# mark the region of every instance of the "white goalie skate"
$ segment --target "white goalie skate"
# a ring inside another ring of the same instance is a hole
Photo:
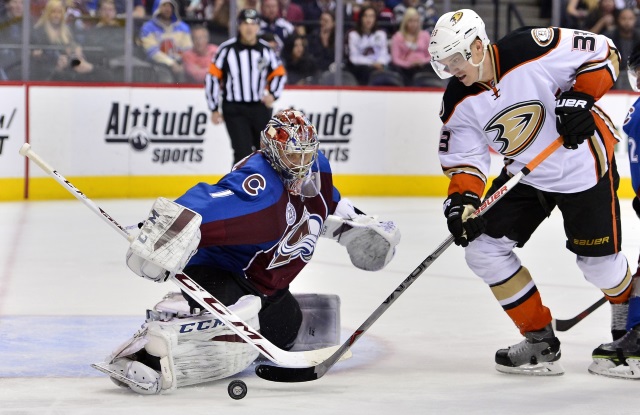
[[[540,376],[555,376],[564,374],[564,369],[558,361],[561,357],[560,342],[554,333],[550,324],[543,329],[538,331],[525,333],[525,339],[521,342],[506,349],[501,349],[496,352],[496,370],[503,373],[512,374]]]

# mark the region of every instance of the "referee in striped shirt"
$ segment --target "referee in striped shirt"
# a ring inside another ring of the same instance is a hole
[[[231,142],[234,154],[234,164],[253,152],[260,148],[260,134],[272,116],[272,104],[280,96],[286,81],[286,72],[279,58],[269,44],[257,37],[260,22],[258,12],[253,9],[243,9],[238,16],[238,36],[221,43],[205,79],[206,95],[209,107],[212,112],[211,121],[217,125],[224,120]]]

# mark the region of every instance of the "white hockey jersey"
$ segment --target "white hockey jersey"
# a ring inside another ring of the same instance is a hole
[[[611,40],[604,36],[577,30],[558,28],[529,28],[518,29],[494,44],[490,45],[485,59],[490,59],[493,65],[495,83],[476,83],[467,88],[456,78],[451,79],[444,94],[440,116],[443,123],[439,146],[439,154],[443,172],[451,178],[449,193],[471,191],[479,195],[483,194],[490,165],[490,148],[503,155],[509,172],[515,174],[558,137],[555,118],[555,101],[558,94],[571,88],[594,96],[597,101],[614,85],[619,72],[619,53]],[[620,139],[612,121],[597,105],[592,108],[597,128],[593,137],[579,146],[577,150],[559,148],[521,181],[544,191],[572,193],[592,188],[613,163],[613,147]]]

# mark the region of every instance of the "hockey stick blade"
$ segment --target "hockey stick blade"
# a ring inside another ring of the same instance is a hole
[[[574,317],[569,319],[564,320],[560,319],[554,319],[553,324],[556,331],[562,332],[567,331],[584,319],[594,311],[607,302],[606,298],[602,297],[596,302],[580,313]]]
[[[335,355],[338,346],[308,351],[291,352],[282,350],[265,338],[256,330],[251,327],[185,274],[178,274],[168,279],[186,293],[247,343],[275,364],[287,367],[298,368],[306,368],[318,364]],[[37,154],[31,148],[30,144],[26,143],[20,148],[19,153],[35,163],[92,211],[100,217],[122,236],[130,241],[135,237],[128,231],[58,172],[51,167]],[[341,353],[343,359],[349,358],[349,354]]]
[[[434,252],[425,259],[394,291],[340,347],[334,354],[321,363],[313,367],[303,368],[288,368],[266,365],[258,365],[255,371],[260,378],[271,381],[280,382],[301,382],[312,381],[320,378],[339,360],[341,356],[349,351],[351,347],[378,319],[395,301],[454,241],[454,237],[450,234],[446,240],[439,245]],[[480,206],[474,213],[480,216],[488,210],[516,185],[521,179],[535,169],[538,165],[563,144],[563,137],[558,137],[507,182],[495,192],[484,200]]]

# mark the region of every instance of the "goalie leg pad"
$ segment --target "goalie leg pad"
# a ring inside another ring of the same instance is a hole
[[[332,346],[340,344],[340,299],[338,295],[316,294],[294,294],[295,299],[298,301],[302,312],[302,323],[293,347],[292,346],[291,351],[308,351]]]
[[[125,365],[137,359],[131,355],[143,349],[146,353],[159,359],[161,372],[150,369],[157,374],[159,389],[154,394],[162,390],[172,390],[180,387],[207,382],[232,376],[244,370],[257,358],[259,353],[251,346],[243,341],[231,330],[209,313],[183,318],[172,317],[168,320],[161,321],[170,314],[159,307],[167,302],[166,298],[147,314],[152,318],[159,317],[163,319],[148,321],[135,335],[116,350],[108,359],[108,370],[119,373],[133,381],[128,383],[110,373],[118,385],[124,383],[137,393],[145,393],[135,386],[135,382],[139,382]],[[259,329],[258,314],[261,308],[261,301],[257,296],[248,295],[241,298],[228,308],[255,329]],[[170,300],[175,303],[179,302],[178,293],[170,294]],[[188,306],[183,298],[184,305],[174,305],[178,310]]]
[[[127,255],[127,264],[132,271],[138,275],[157,282],[163,282],[171,276],[181,272],[195,252],[200,241],[200,226],[202,218],[199,214],[174,202],[164,198],[158,198],[152,207],[147,220],[144,221],[139,234],[131,243]]]

